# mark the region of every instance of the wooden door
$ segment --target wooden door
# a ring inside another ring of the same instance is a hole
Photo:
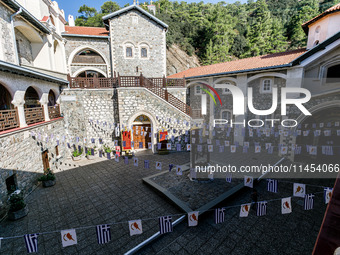
[[[44,172],[47,172],[47,169],[49,169],[49,163],[48,152],[47,150],[42,153],[43,168]]]
[[[142,142],[143,146],[143,150],[144,148],[148,148],[148,142],[151,142],[151,138],[149,136],[150,131],[151,133],[151,128],[150,124],[146,124],[142,125],[134,125],[133,128],[133,135],[134,145],[134,149],[142,149],[139,147],[139,143]],[[144,131],[148,133],[145,135]],[[148,128],[147,132],[146,129],[146,128]],[[143,136],[142,134],[143,131]]]

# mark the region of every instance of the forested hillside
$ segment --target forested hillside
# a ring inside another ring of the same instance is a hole
[[[170,26],[167,36],[167,45],[169,46],[175,43],[190,55],[197,54],[202,64],[210,64],[248,57],[300,48],[305,46],[306,36],[301,27],[302,24],[330,7],[340,2],[340,0],[259,0],[249,0],[244,4],[237,2],[230,4],[223,2],[215,4],[201,2],[197,3],[190,3],[165,0],[153,2],[157,8],[156,16]],[[76,20],[76,26],[103,26],[101,18],[105,15],[121,8],[116,2],[108,1],[103,4],[100,11],[84,5],[79,8],[80,15]],[[147,10],[146,5],[140,6]]]

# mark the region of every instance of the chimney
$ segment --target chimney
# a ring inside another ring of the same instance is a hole
[[[74,17],[72,15],[68,15],[68,20],[69,26],[74,27],[75,25]]]

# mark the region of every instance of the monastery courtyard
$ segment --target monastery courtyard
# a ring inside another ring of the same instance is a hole
[[[123,254],[159,231],[158,216],[172,215],[174,220],[185,214],[176,206],[154,189],[143,183],[142,178],[159,173],[152,162],[159,161],[163,163],[163,170],[167,170],[169,164],[183,164],[188,163],[189,153],[176,153],[161,156],[147,152],[136,153],[140,163],[146,159],[150,160],[150,168],[146,170],[143,166],[134,167],[132,159],[127,166],[121,158],[119,163],[114,160],[96,159],[95,162],[74,168],[74,163],[63,167],[64,170],[56,173],[57,183],[54,187],[47,188],[37,187],[26,199],[30,211],[27,217],[14,222],[6,220],[0,224],[0,236],[20,236],[27,233],[44,233],[39,235],[38,254]],[[200,217],[198,226],[189,228],[186,219],[174,228],[173,233],[165,234],[137,252],[137,254],[295,254],[311,254],[323,217],[326,207],[321,196],[315,196],[315,209],[308,211],[303,211],[303,199],[292,199],[293,213],[286,215],[281,214],[279,201],[272,203],[268,206],[267,215],[260,217],[255,216],[255,211],[251,211],[247,218],[239,218],[239,205],[227,210],[225,222],[221,224],[214,224],[212,210]],[[259,198],[268,200],[291,195],[292,191],[290,183],[280,185],[280,194],[266,192],[266,181],[261,181],[256,187],[259,194]],[[26,254],[23,237],[6,240],[2,240],[1,254]],[[111,224],[112,241],[103,245],[97,244],[95,229],[96,224]],[[62,248],[59,230],[76,228],[78,244],[73,246]],[[250,202],[250,189],[241,189],[237,195],[223,202],[220,206],[230,206]],[[143,234],[130,237],[127,220],[142,219]],[[318,180],[318,185],[333,185],[334,180]],[[311,183],[316,184],[314,180],[304,180],[304,183]],[[184,171],[183,176],[188,176]]]

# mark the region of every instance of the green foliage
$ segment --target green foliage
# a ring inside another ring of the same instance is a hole
[[[72,154],[73,157],[77,157],[81,155],[82,155],[83,151],[82,147],[80,151],[74,150]]]
[[[191,3],[166,0],[159,0],[153,3],[157,6],[156,17],[169,25],[167,36],[167,47],[175,43],[190,55],[196,54],[203,64],[210,64],[233,60],[234,59],[248,57],[277,52],[303,47],[306,45],[306,35],[301,26],[305,22],[332,6],[340,2],[340,0],[256,0],[250,0],[246,3],[237,2],[230,4],[223,2],[213,3],[195,2]],[[99,11],[84,5],[79,8],[80,15],[76,20],[76,25],[89,26],[104,26],[101,18],[108,13],[118,10],[119,6],[116,2],[106,1]]]
[[[112,151],[112,150],[109,146],[105,145],[103,145],[104,152],[107,153],[111,153]]]
[[[26,205],[24,201],[23,196],[22,194],[12,194],[9,199],[10,207],[10,209],[8,209],[12,212],[15,212],[20,210],[24,208]]]
[[[51,181],[55,180],[56,177],[55,176],[51,170],[49,169],[47,169],[47,173],[43,175],[39,178],[38,177],[38,181],[46,181],[53,180]]]

